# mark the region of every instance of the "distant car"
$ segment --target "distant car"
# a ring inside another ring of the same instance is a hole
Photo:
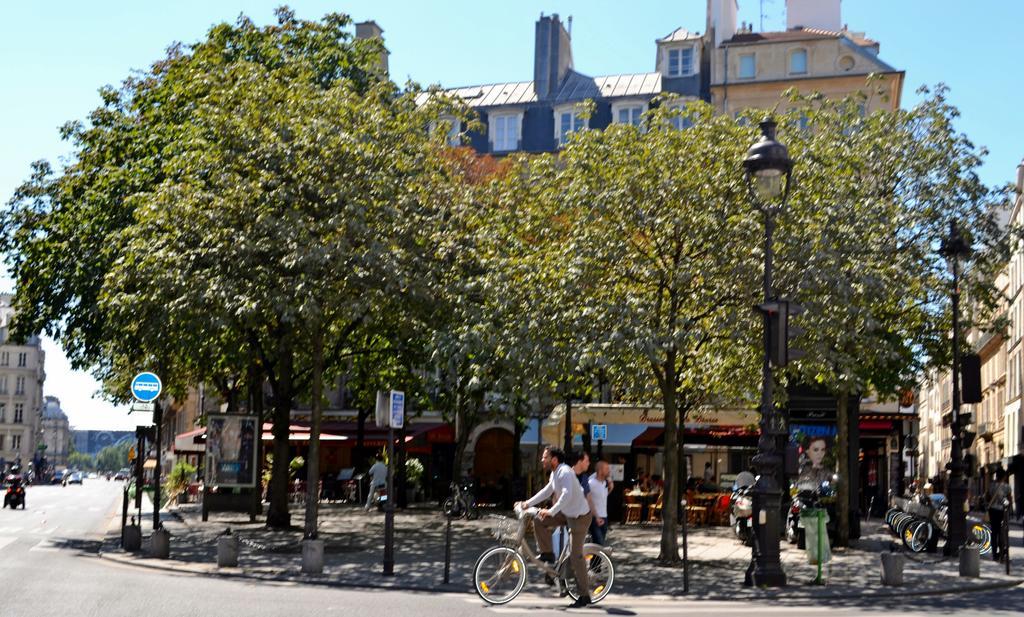
[[[68,479],[68,484],[83,484],[83,474],[80,472],[72,472]]]
[[[90,472],[89,474],[88,472],[87,478],[92,479],[98,479],[99,475],[95,472]]]
[[[63,481],[65,476],[69,474],[70,472],[66,470],[58,470],[54,472],[51,480],[51,484],[61,484]]]
[[[127,470],[122,469],[118,471],[114,474],[113,479],[120,481],[128,480],[129,474]]]

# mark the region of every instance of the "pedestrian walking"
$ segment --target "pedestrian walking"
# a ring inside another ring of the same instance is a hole
[[[1010,488],[1006,480],[1006,470],[998,469],[995,473],[995,482],[991,489],[991,495],[988,507],[989,520],[992,533],[992,555],[994,560],[999,561],[1003,551],[1008,547],[1002,547],[1003,535],[1003,524],[1006,513],[1006,507],[1009,502]]]
[[[592,542],[604,546],[610,526],[607,509],[608,494],[614,489],[614,483],[610,477],[610,466],[608,462],[601,460],[596,463],[595,472],[588,479],[591,510],[593,517],[590,527],[590,533]]]
[[[365,507],[366,512],[370,510],[375,501],[375,497],[384,490],[387,484],[387,467],[378,455],[367,473],[370,477],[370,488]]]

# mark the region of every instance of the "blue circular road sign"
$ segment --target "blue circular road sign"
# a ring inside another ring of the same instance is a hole
[[[145,402],[150,402],[156,399],[160,394],[162,390],[162,384],[158,376],[151,372],[143,372],[134,377],[131,383],[131,391],[133,395],[138,401]]]

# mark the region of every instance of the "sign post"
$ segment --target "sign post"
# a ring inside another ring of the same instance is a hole
[[[607,438],[607,424],[591,424],[591,440],[597,443],[596,456],[599,460],[602,457],[603,443]]]
[[[383,566],[383,576],[394,576],[394,504],[395,500],[394,491],[394,462],[395,458],[394,443],[394,428],[404,428],[405,403],[404,392],[398,391],[378,391],[375,418],[378,426],[384,426],[388,427],[387,454],[388,466],[385,509],[385,544]]]
[[[160,449],[162,416],[160,406],[157,400],[162,390],[162,382],[156,374],[151,372],[140,372],[131,382],[131,393],[136,400],[142,403],[153,403],[153,420],[155,427],[154,449],[155,455],[153,511],[153,526],[154,530],[161,528],[159,511],[160,507],[161,454]],[[137,488],[138,492],[142,490],[141,484]],[[144,457],[140,456],[140,460]]]

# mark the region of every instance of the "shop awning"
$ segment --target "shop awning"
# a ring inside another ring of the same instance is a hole
[[[205,453],[205,427],[201,427],[177,435],[175,436],[174,447],[175,453],[186,454]]]
[[[644,432],[649,427],[644,424],[607,424],[607,439],[603,441],[603,447],[622,447],[629,448],[637,436]],[[537,423],[535,419],[523,432],[520,444],[524,447],[536,446],[538,442],[538,428]],[[582,446],[582,436],[578,434],[574,436],[574,444]],[[591,446],[596,448],[596,442],[591,441]],[[548,442],[542,441],[542,445]],[[562,440],[556,442],[561,444]]]
[[[143,465],[143,470],[148,470],[150,469],[155,470],[156,466],[156,459],[151,458],[146,460]]]

